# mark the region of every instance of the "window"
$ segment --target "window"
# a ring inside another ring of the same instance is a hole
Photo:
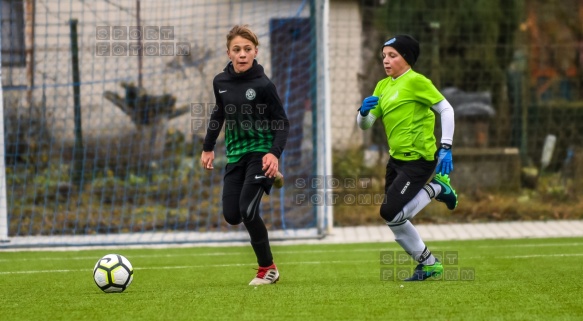
[[[25,45],[24,34],[25,30],[24,15],[24,4],[22,0],[1,0],[0,14],[1,14],[0,26],[1,34],[1,52],[2,58],[1,60],[2,66],[25,66]]]

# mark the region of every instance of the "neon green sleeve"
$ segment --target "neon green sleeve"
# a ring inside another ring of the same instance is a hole
[[[411,83],[416,87],[413,92],[414,92],[419,102],[430,107],[436,104],[445,98],[438,90],[434,85],[431,80],[422,75],[418,74],[418,80]]]

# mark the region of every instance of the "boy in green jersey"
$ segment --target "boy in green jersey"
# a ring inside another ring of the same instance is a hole
[[[248,285],[273,284],[279,280],[279,273],[273,259],[266,227],[258,212],[263,193],[269,194],[272,185],[280,188],[283,184],[283,177],[278,170],[278,161],[285,147],[289,131],[289,122],[275,86],[265,74],[263,68],[255,59],[258,52],[258,38],[248,27],[238,25],[233,27],[227,36],[227,53],[230,61],[221,73],[215,76],[213,83],[216,106],[211,116],[203,146],[201,161],[203,167],[208,170],[213,170],[214,148],[221,129],[225,124],[225,141],[228,164],[226,164],[222,199],[224,219],[232,225],[244,224],[250,236],[259,267],[256,275]]]
[[[451,151],[454,129],[454,112],[452,107],[430,80],[411,69],[420,54],[419,44],[415,39],[407,35],[397,35],[384,43],[382,55],[384,68],[388,77],[378,82],[372,96],[365,98],[357,116],[357,123],[362,130],[370,128],[376,119],[381,119],[385,130],[389,147],[390,158],[386,168],[385,198],[380,210],[380,214],[394,234],[396,242],[419,263],[407,281],[421,281],[433,276],[439,276],[443,271],[443,266],[428,249],[410,220],[434,198],[445,203],[451,211],[457,206],[457,195],[451,186],[448,174],[453,170],[453,164]],[[441,115],[442,136],[438,150],[434,134],[435,117],[433,111]],[[436,173],[432,180],[427,183],[434,173]]]

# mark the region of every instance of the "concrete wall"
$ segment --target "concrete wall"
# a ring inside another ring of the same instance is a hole
[[[73,99],[70,44],[70,19],[78,19],[83,134],[88,145],[94,144],[107,148],[128,145],[138,130],[127,115],[102,96],[105,91],[114,91],[123,97],[122,81],[136,82],[138,72],[138,58],[133,56],[96,56],[97,44],[136,43],[128,39],[106,41],[97,38],[97,27],[136,26],[136,0],[116,1],[54,1],[43,4],[37,2],[35,11],[34,66],[34,83],[36,88],[32,92],[32,106],[43,106],[46,116],[46,126],[54,140],[72,143],[73,139]],[[171,93],[177,97],[177,108],[195,102],[213,103],[212,79],[228,62],[225,45],[225,35],[234,24],[249,23],[260,39],[258,60],[266,69],[266,73],[271,76],[269,33],[270,18],[308,17],[310,7],[300,0],[210,1],[175,0],[167,2],[141,1],[141,18],[143,26],[174,26],[174,39],[165,42],[190,44],[192,59],[175,56],[155,56],[143,57],[143,87],[153,94]],[[360,67],[362,33],[359,0],[332,0],[330,4],[329,26],[329,58],[332,142],[334,148],[339,149],[362,144],[362,131],[355,126],[355,111],[361,100],[359,92],[358,77]],[[26,67],[2,67],[4,86],[27,86]],[[26,89],[5,91],[8,98],[6,108],[18,109],[21,114],[28,106]],[[184,133],[191,133],[190,115],[184,115],[165,124]]]
[[[47,124],[55,139],[73,140],[73,100],[69,19],[78,19],[79,51],[84,137],[100,141],[125,135],[136,130],[127,115],[102,96],[105,91],[113,91],[122,95],[121,81],[136,82],[138,73],[138,58],[134,56],[96,56],[97,43],[137,43],[131,40],[117,40],[105,41],[97,39],[97,27],[136,26],[136,0],[116,1],[51,1],[45,4],[37,1],[35,19],[34,60],[34,83],[37,88],[32,92],[33,104],[46,106]],[[143,86],[151,94],[171,93],[177,97],[176,106],[184,106],[194,102],[213,103],[212,79],[228,63],[225,35],[234,24],[248,24],[259,37],[260,43],[258,61],[265,67],[268,77],[271,72],[269,37],[269,19],[276,17],[308,17],[310,8],[300,0],[279,1],[263,0],[248,1],[240,0],[203,1],[199,0],[175,0],[171,1],[141,1],[141,18],[143,26],[173,26],[175,38],[164,42],[174,44],[187,43],[191,50],[191,59],[177,56],[153,56],[143,57]],[[3,86],[27,86],[26,67],[10,67],[2,66]],[[190,116],[186,115],[172,121],[169,125],[185,133],[190,133]],[[15,107],[12,103],[4,108],[28,108],[24,89],[5,94],[13,98],[19,96],[21,101]]]
[[[458,192],[471,193],[478,191],[516,191],[520,189],[521,185],[521,162],[518,148],[455,148],[453,153],[455,170],[450,175],[452,179],[452,183]]]
[[[361,64],[362,31],[361,14],[359,7],[359,1],[347,0],[330,1],[329,34],[329,66],[331,91],[331,115],[332,143],[334,149],[343,149],[353,146],[361,146],[363,139],[363,131],[356,126],[356,111],[361,103],[361,97],[359,92],[358,73],[360,72]]]

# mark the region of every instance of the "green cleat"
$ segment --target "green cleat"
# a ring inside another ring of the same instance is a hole
[[[454,210],[457,206],[458,202],[458,198],[456,192],[450,184],[450,177],[446,174],[436,174],[434,178],[432,179],[432,183],[438,184],[442,187],[440,193],[435,196],[435,200],[445,203],[449,210]]]
[[[436,261],[433,265],[429,265],[419,264],[415,269],[413,275],[409,278],[404,281],[422,281],[427,279],[427,278],[439,276],[443,273],[443,266],[440,261],[436,259]]]

